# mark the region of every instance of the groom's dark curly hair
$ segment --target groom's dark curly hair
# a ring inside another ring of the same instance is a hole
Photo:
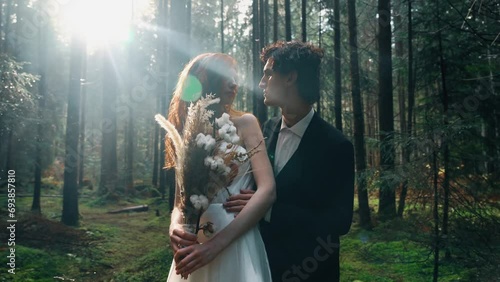
[[[323,50],[309,43],[294,41],[287,42],[283,41],[278,41],[266,47],[262,50],[260,58],[264,64],[270,58],[274,59],[273,70],[282,74],[288,74],[293,71],[297,71],[297,84],[300,96],[311,105],[318,101],[320,96],[320,66],[321,60],[324,54]]]

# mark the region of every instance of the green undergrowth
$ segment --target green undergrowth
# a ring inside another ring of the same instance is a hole
[[[42,197],[42,218],[30,214],[31,198],[17,198],[19,217],[16,241],[16,275],[0,275],[0,281],[146,281],[151,282],[166,281],[173,255],[169,249],[168,229],[169,218],[167,201],[160,198],[125,198],[111,204],[99,205],[102,200],[88,192],[79,200],[80,227],[66,227],[60,223],[62,199],[55,197]],[[360,229],[355,221],[350,232],[341,238],[341,281],[371,282],[432,281],[434,257],[432,251],[432,222],[425,212],[406,214],[404,219],[396,219],[385,222],[378,222],[374,219],[375,227],[370,231]],[[442,251],[439,268],[439,281],[498,281],[499,274],[498,267],[499,263],[494,261],[488,264],[472,263],[472,257],[463,256],[464,251],[459,252],[452,248],[452,260],[446,260]],[[149,210],[145,212],[107,213],[111,211],[138,205],[148,205]],[[6,265],[7,261],[6,255],[1,255],[0,260],[1,265]],[[5,228],[4,223],[0,223],[0,228]],[[2,252],[7,253],[5,247]]]

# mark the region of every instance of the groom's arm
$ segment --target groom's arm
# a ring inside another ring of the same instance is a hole
[[[230,196],[227,200],[222,206],[229,212],[239,213],[248,202],[251,198],[255,192],[254,187],[247,187],[247,189],[240,190],[240,194]],[[265,122],[262,127],[262,132],[266,142],[266,147],[269,148],[268,144],[269,139],[273,132],[272,128],[276,125],[277,120],[271,119]],[[272,161],[271,164],[272,166]]]
[[[223,207],[224,207],[226,211],[230,212],[239,213],[245,206],[251,198],[255,192],[255,191],[251,189],[251,187],[247,188],[249,189],[242,189],[240,190],[240,194],[233,195],[229,197],[225,203],[223,203]]]
[[[286,233],[297,228],[306,228],[304,230],[314,230],[315,235],[326,235],[330,234],[341,235],[345,234],[349,231],[352,221],[354,193],[354,152],[352,144],[346,141],[338,146],[328,159],[335,160],[324,166],[323,171],[318,171],[318,177],[322,180],[317,182],[325,187],[321,190],[321,195],[317,195],[317,197],[332,199],[328,206],[319,206],[315,209],[307,209],[294,205],[282,203],[278,199],[272,207],[270,219],[274,231]],[[245,194],[232,195],[224,205],[227,211],[238,212],[242,209],[252,194],[253,190],[246,190]]]
[[[350,228],[352,220],[354,191],[354,157],[353,146],[349,141],[345,141],[329,152],[327,159],[330,160],[316,173],[318,174],[314,177],[315,181],[311,181],[311,185],[322,185],[317,196],[319,204],[311,208],[304,208],[296,205],[280,202],[278,193],[278,200],[272,207],[272,211],[270,219],[271,223],[269,226],[275,234],[288,233],[292,230],[310,230],[315,236],[340,235],[346,234]],[[322,199],[328,199],[327,204],[322,204],[325,203]],[[303,191],[314,190],[312,189],[303,189]]]

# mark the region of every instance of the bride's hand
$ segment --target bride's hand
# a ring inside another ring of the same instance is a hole
[[[203,244],[197,244],[193,245],[180,249],[175,253],[174,258],[177,263],[176,268],[176,272],[184,277],[186,277],[193,272],[211,262],[221,251],[216,244],[211,243],[211,240]]]
[[[198,243],[197,240],[197,236],[188,232],[187,232],[180,228],[174,228],[171,233],[170,236],[170,244],[172,249],[174,253],[181,249],[181,246],[188,246],[193,245]]]

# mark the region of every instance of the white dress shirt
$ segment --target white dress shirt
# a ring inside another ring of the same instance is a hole
[[[305,132],[311,121],[313,117],[314,113],[314,109],[311,108],[310,112],[292,127],[288,127],[285,123],[282,117],[281,128],[278,137],[275,151],[274,170],[275,176],[277,176],[286,164],[297,149]],[[271,207],[264,217],[266,221],[270,222],[271,213],[272,207]]]

